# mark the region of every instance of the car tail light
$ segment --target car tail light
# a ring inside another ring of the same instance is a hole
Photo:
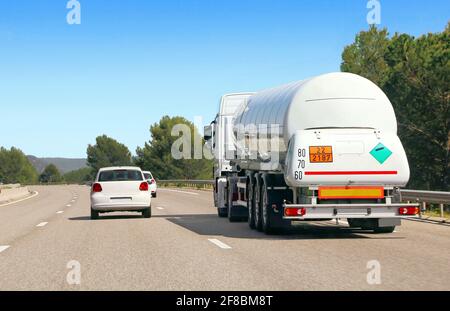
[[[148,191],[149,189],[149,187],[148,182],[142,182],[139,187],[139,190],[142,191]]]
[[[291,217],[300,216],[304,216],[306,213],[306,209],[304,208],[285,208],[285,216]]]
[[[101,184],[97,183],[94,183],[92,187],[92,192],[102,192],[102,188]]]
[[[416,215],[420,213],[419,207],[400,207],[399,210],[398,209],[400,215]]]

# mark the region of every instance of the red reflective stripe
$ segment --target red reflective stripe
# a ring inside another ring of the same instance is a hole
[[[305,175],[396,175],[399,173],[396,171],[318,171],[314,172],[310,171],[311,172],[305,172]]]

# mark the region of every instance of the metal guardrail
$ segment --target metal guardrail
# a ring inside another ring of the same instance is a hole
[[[403,189],[400,191],[403,199],[406,200],[410,200],[412,201],[423,202],[441,204],[450,204],[450,192],[429,191],[415,190],[403,190]]]
[[[162,183],[170,183],[189,184],[194,184],[203,185],[207,184],[208,185],[212,185],[214,184],[214,180],[157,180],[157,182]]]
[[[435,191],[413,190],[402,189],[400,191],[402,198],[402,200],[407,201],[412,201],[422,203],[422,211],[425,211],[429,203],[435,204],[439,204],[440,214],[441,219],[446,217],[444,212],[445,208],[444,205],[450,204],[450,192]]]
[[[157,180],[157,184],[160,186],[165,186],[184,187],[202,189],[212,189],[213,183],[214,185],[214,180]]]

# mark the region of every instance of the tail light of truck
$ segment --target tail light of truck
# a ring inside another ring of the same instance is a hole
[[[149,189],[149,187],[148,182],[142,182],[139,187],[139,190],[142,191],[148,191]]]
[[[102,188],[101,184],[97,183],[94,183],[92,187],[92,192],[96,193],[101,192],[102,192]]]
[[[289,217],[304,216],[306,213],[306,209],[304,208],[285,208],[285,212],[284,210],[285,216]]]
[[[418,207],[400,207],[398,211],[400,215],[415,215],[419,214],[420,211]]]

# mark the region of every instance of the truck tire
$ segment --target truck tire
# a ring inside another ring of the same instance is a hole
[[[272,231],[269,212],[268,208],[268,196],[267,189],[265,184],[263,184],[261,190],[261,195],[262,197],[261,202],[262,218],[261,216],[262,224],[262,231],[267,234],[271,234],[273,232]]]
[[[232,193],[234,189],[233,189],[231,184],[229,182],[227,188],[228,188],[227,195],[228,208],[227,209],[227,215],[230,222],[235,222],[240,221],[241,218],[235,215],[235,214],[233,210],[233,204],[232,197],[233,197]]]
[[[359,228],[362,226],[358,225],[358,221],[357,221],[353,219],[347,219],[347,221],[349,225],[350,228]]]
[[[396,227],[394,226],[390,226],[392,227],[381,227],[374,229],[374,233],[379,234],[393,233],[394,232]]]
[[[251,179],[248,185],[248,194],[249,194],[247,202],[248,214],[248,222],[249,226],[252,230],[256,228],[255,215],[255,204],[256,188],[254,183]]]
[[[273,222],[275,217],[271,212],[269,204],[269,195],[268,190],[266,184],[263,184],[262,189],[262,218],[261,216],[262,222],[262,231],[267,234],[269,235],[273,234],[277,234],[281,229],[281,228],[275,226]]]
[[[378,234],[385,233],[391,233],[395,231],[396,226],[392,226],[380,227],[378,225],[374,220],[374,219],[367,220],[359,219],[346,219],[349,224],[350,228],[360,228],[364,230],[373,230],[373,232]]]
[[[95,220],[99,218],[99,212],[92,209],[92,206],[91,209],[91,220]]]
[[[145,218],[151,218],[152,213],[151,212],[151,206],[146,209],[142,211],[142,216]]]
[[[254,184],[256,185],[254,192],[256,194],[255,197],[255,214],[254,212],[255,218],[255,229],[259,231],[262,231],[262,212],[261,208],[262,204],[261,205],[262,200],[261,193],[261,185],[258,181]]]
[[[226,208],[217,208],[218,214],[219,217],[224,218],[228,216],[228,209]]]

